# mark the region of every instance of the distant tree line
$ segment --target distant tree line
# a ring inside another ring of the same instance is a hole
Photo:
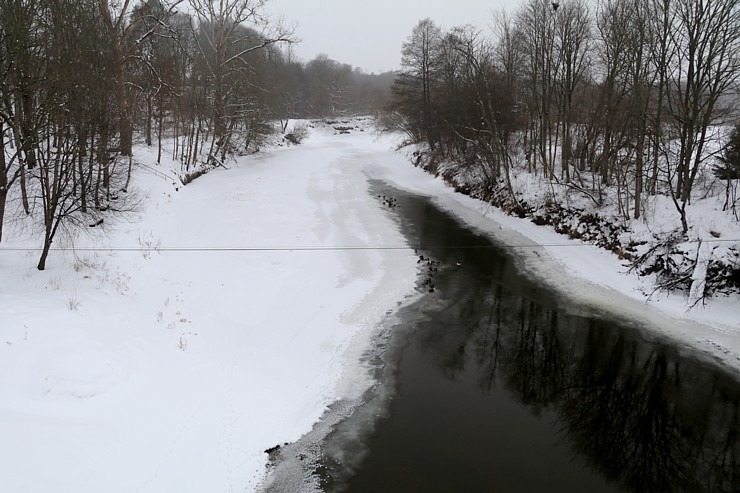
[[[286,48],[293,40],[293,30],[264,16],[264,0],[71,0],[0,0],[0,132],[4,152],[0,153],[0,242],[9,198],[26,214],[39,219],[44,229],[44,244],[37,268],[44,270],[48,253],[59,229],[103,225],[104,216],[128,212],[133,205],[125,197],[131,176],[133,147],[136,137],[157,148],[157,163],[162,159],[163,141],[169,139],[173,158],[180,161],[186,174],[195,166],[219,166],[231,154],[255,144],[269,129],[269,121],[332,115],[375,111],[384,104],[393,76],[369,74],[321,56],[305,64],[295,61]]]
[[[451,159],[481,175],[487,189],[510,194],[516,202],[510,179],[514,162],[602,205],[607,188],[617,189],[619,214],[626,219],[642,216],[645,196],[663,193],[672,197],[684,234],[689,227],[686,211],[699,173],[722,155],[722,127],[736,117],[730,110],[736,98],[740,58],[740,0],[598,0],[592,3],[585,0],[526,0],[512,13],[503,11],[495,16],[493,36],[485,37],[469,25],[444,31],[429,19],[420,20],[402,47],[402,68],[394,86],[394,121],[414,142],[427,144],[432,160]],[[737,177],[736,164],[721,165],[720,177]]]

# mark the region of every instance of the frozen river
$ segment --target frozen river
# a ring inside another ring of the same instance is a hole
[[[595,310],[565,300],[521,275],[507,250],[461,225],[456,219],[435,207],[427,198],[406,194],[376,182],[372,192],[381,199],[394,197],[389,212],[399,223],[409,244],[417,246],[420,300],[400,309],[388,345],[382,348],[381,383],[365,397],[366,405],[331,430],[321,446],[322,459],[316,473],[323,491],[374,492],[524,491],[655,492],[684,491],[731,492],[740,484],[740,384],[718,367],[655,336],[650,327],[619,321],[621,314]]]

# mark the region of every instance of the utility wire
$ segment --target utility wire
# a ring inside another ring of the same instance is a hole
[[[438,249],[451,250],[517,249],[568,248],[597,246],[589,243],[535,243],[531,244],[448,245],[371,245],[349,246],[250,246],[224,247],[129,247],[52,247],[49,251],[106,252],[212,252],[305,252],[338,251],[397,251],[408,250],[413,248],[425,251]],[[41,251],[41,247],[0,247],[0,251]],[[736,242],[740,243],[740,239],[702,239],[702,243],[723,243]],[[698,243],[700,240],[692,240],[684,243]]]

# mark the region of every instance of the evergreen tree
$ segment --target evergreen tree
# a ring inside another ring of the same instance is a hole
[[[719,157],[720,163],[714,166],[714,174],[720,179],[725,180],[740,179],[740,123],[738,123],[731,132],[728,142],[724,148],[722,155]]]

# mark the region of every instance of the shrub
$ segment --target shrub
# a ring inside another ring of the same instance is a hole
[[[713,170],[714,174],[720,179],[725,180],[740,179],[740,123],[738,123],[731,132],[728,143],[724,147],[722,154],[719,158],[720,163],[715,166]]]

